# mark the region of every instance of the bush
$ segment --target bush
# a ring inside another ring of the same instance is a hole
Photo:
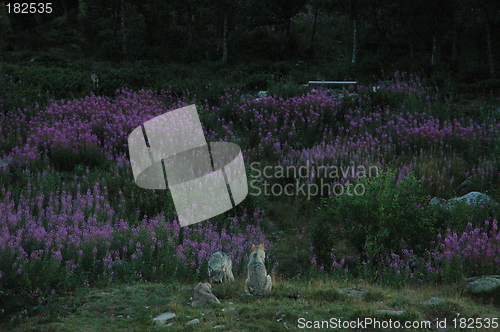
[[[404,249],[413,249],[417,253],[422,253],[437,233],[432,220],[428,213],[428,208],[423,197],[421,183],[411,174],[398,181],[393,171],[387,171],[377,178],[366,178],[361,180],[359,184],[365,187],[365,195],[350,195],[332,196],[326,199],[324,205],[320,211],[320,216],[314,227],[312,241],[317,262],[324,267],[331,267],[336,258],[332,249],[345,238],[348,244],[368,262],[375,264],[382,258],[394,252],[399,252]]]

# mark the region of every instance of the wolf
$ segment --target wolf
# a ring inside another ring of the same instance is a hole
[[[272,285],[272,281],[271,276],[267,275],[267,273],[264,262],[265,262],[265,258],[264,243],[257,245],[251,243],[250,247],[251,251],[249,259],[248,268],[248,274],[247,278],[245,282],[245,291],[250,294],[260,297],[268,293],[271,289]]]
[[[222,252],[217,252],[212,254],[209,260],[208,265],[208,272],[209,280],[215,283],[230,282],[234,282],[234,277],[232,271],[232,262],[229,256]]]
[[[193,294],[191,306],[194,307],[206,306],[207,305],[214,302],[216,303],[220,303],[219,299],[212,293],[211,286],[209,283],[198,283],[196,287],[194,289],[194,294]]]

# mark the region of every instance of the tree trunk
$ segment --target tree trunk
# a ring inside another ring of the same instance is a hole
[[[189,49],[191,48],[193,41],[193,19],[192,8],[190,5],[188,8],[188,45]]]
[[[228,19],[226,11],[224,14],[223,21],[223,35],[222,40],[223,38],[222,45],[222,60],[221,60],[223,65],[226,65],[228,61]]]
[[[358,45],[357,36],[357,21],[358,20],[354,19],[353,24],[353,41],[352,52],[352,56],[351,61],[353,65],[354,63],[355,65],[357,56],[358,48],[357,43]]]
[[[437,37],[437,33],[435,33],[433,37],[432,46],[431,62],[431,66],[433,67],[437,64],[438,60],[438,48]]]
[[[486,37],[487,49],[489,65],[489,71],[491,76],[494,77],[495,75],[495,69],[493,53],[492,49],[491,38],[491,33],[490,28],[488,22],[486,22]]]
[[[457,48],[458,39],[456,25],[454,25],[452,35],[453,33],[452,46],[452,60],[455,61],[457,60],[458,52],[458,46]]]
[[[319,12],[319,8],[318,7],[315,11],[313,23],[313,27],[312,32],[310,46],[312,52],[314,49],[314,45],[316,33],[317,25],[317,17]]]
[[[187,41],[187,50],[189,62],[194,60],[194,55],[193,44],[194,34],[193,29],[194,31],[193,24],[193,8],[190,2],[188,5],[188,29],[187,34],[188,32]]]
[[[283,53],[287,51],[288,50],[290,34],[291,26],[291,20],[289,17],[285,22],[283,32],[281,43],[281,50]]]
[[[128,40],[126,24],[125,9],[125,0],[121,0],[121,18],[122,38],[122,48],[123,56],[126,61],[127,58],[127,38]]]

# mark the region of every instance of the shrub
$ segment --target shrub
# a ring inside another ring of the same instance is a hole
[[[330,268],[335,261],[335,256],[331,250],[338,243],[345,239],[353,249],[369,262],[376,264],[383,257],[408,248],[413,249],[417,252],[423,252],[426,246],[436,234],[432,220],[428,215],[428,209],[423,197],[420,182],[411,174],[397,181],[394,171],[387,171],[377,178],[369,178],[361,179],[360,184],[365,187],[365,195],[346,195],[328,197],[320,211],[320,217],[314,225],[312,243],[319,264]]]

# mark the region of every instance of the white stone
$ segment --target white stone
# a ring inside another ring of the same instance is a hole
[[[171,312],[165,312],[167,313],[163,313],[153,319],[155,325],[165,325],[167,321],[175,317],[176,315],[175,313]]]
[[[463,203],[469,205],[491,204],[498,207],[499,203],[495,201],[488,195],[478,192],[474,191],[460,197],[456,197],[446,200],[439,198],[435,197],[430,200],[429,205],[439,205],[443,208],[449,210],[453,209],[458,203]]]
[[[400,316],[406,312],[403,310],[379,310],[375,312],[378,314],[383,314],[387,315]]]
[[[191,320],[186,323],[185,325],[195,325],[199,323],[200,321],[200,320],[196,318],[196,319]]]

